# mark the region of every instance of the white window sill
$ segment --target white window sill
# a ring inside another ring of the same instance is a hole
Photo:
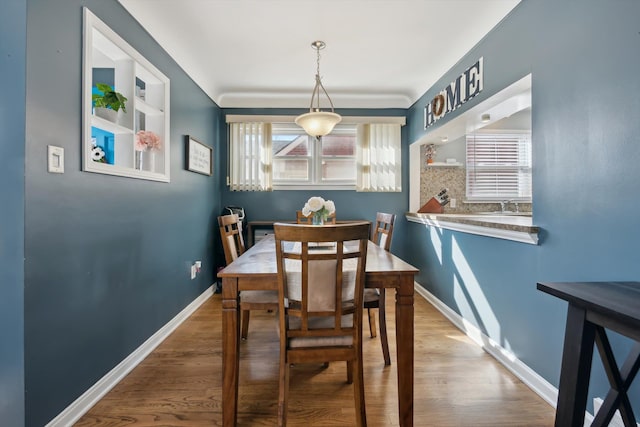
[[[539,228],[532,225],[532,218],[527,216],[487,215],[459,214],[437,214],[407,213],[405,216],[408,221],[412,222],[449,230],[514,241],[535,245],[538,245],[538,236]]]

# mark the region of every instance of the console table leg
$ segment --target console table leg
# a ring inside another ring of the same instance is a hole
[[[586,311],[569,303],[559,386],[559,393],[555,423],[555,427],[583,427],[584,421],[593,352],[595,332],[595,326],[586,320]]]
[[[635,344],[624,363],[621,370],[618,370],[614,356],[604,328],[596,327],[596,343],[611,387],[600,409],[593,420],[592,427],[608,426],[616,410],[619,410],[625,426],[636,426],[636,419],[630,402],[627,393],[628,389],[640,368],[640,343]]]

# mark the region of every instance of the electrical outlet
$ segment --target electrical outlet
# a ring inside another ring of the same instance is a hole
[[[191,267],[191,280],[195,279],[197,274],[197,268],[195,264],[194,263]]]
[[[450,201],[450,207],[452,208],[456,208],[457,206],[457,200],[455,198],[451,198]]]

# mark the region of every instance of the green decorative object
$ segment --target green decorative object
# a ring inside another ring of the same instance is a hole
[[[96,108],[107,108],[117,111],[121,109],[126,113],[126,109],[125,104],[128,99],[120,93],[115,91],[110,85],[102,83],[97,83],[96,86],[103,94],[93,94],[92,99]]]

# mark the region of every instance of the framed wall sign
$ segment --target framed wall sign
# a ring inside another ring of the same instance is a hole
[[[212,148],[200,142],[191,136],[187,135],[185,139],[186,141],[187,165],[187,169],[190,171],[200,173],[206,175],[212,175]]]

